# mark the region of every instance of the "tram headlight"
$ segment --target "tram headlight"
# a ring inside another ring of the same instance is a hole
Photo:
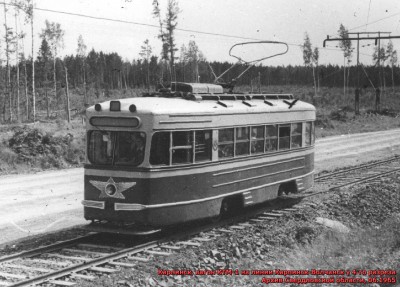
[[[111,196],[115,194],[117,189],[116,190],[116,186],[113,184],[109,184],[105,187],[105,191],[107,195]]]
[[[129,106],[129,111],[131,112],[135,112],[136,110],[136,106],[133,104]]]
[[[95,107],[96,112],[97,111],[101,111],[101,105],[100,104],[96,104]]]

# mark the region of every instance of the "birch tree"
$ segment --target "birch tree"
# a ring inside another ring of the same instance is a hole
[[[56,61],[58,53],[58,50],[63,47],[63,37],[65,32],[61,29],[61,25],[58,23],[53,22],[49,22],[47,19],[45,22],[46,28],[42,30],[41,36],[43,40],[44,38],[50,44],[53,58],[53,69],[54,91],[54,97],[57,98],[57,89],[56,68]]]
[[[351,40],[348,39],[348,31],[343,24],[340,24],[340,26],[338,32],[339,36],[343,39],[339,42],[339,47],[342,49],[344,57],[344,96],[346,96],[346,59],[348,65],[351,61],[352,53],[352,44]],[[349,72],[348,70],[347,79],[349,78]]]
[[[313,77],[314,87],[315,96],[317,96],[317,86],[315,74],[315,69],[314,64],[318,64],[319,55],[319,51],[316,47],[313,52],[311,41],[307,32],[306,32],[304,36],[304,43],[301,47],[303,54],[303,59],[305,66],[308,66],[312,68]]]
[[[153,16],[159,20],[160,30],[159,37],[162,42],[162,58],[165,62],[169,62],[169,68],[172,74],[175,58],[175,53],[178,49],[176,48],[175,35],[175,31],[177,24],[178,15],[181,11],[176,0],[168,0],[167,7],[167,11],[164,20],[162,20],[160,7],[159,6],[158,0],[153,0]]]
[[[398,59],[397,52],[394,48],[392,41],[389,41],[387,46],[386,53],[388,57],[389,62],[391,66],[391,70],[392,86],[392,90],[394,94],[394,67],[397,63]]]
[[[87,47],[84,42],[82,35],[79,35],[78,40],[77,56],[81,63],[83,77],[84,95],[84,102],[85,106],[87,104],[86,79],[86,67],[85,69],[86,63],[86,53]]]

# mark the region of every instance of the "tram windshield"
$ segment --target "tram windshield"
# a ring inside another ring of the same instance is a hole
[[[130,166],[136,166],[142,163],[144,158],[145,142],[145,133],[139,132],[130,132],[122,131],[118,132],[110,131],[90,131],[89,135],[88,158],[91,163],[102,165],[115,165],[119,166],[123,165]]]

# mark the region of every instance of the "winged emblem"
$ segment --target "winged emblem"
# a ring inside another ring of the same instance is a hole
[[[104,182],[102,181],[90,180],[89,182],[101,192],[99,196],[99,198],[112,198],[125,199],[125,196],[121,193],[132,187],[136,185],[136,182],[115,182],[111,176],[108,181]]]

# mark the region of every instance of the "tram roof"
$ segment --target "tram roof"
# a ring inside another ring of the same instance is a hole
[[[294,105],[290,106],[294,99],[270,99],[266,100],[260,99],[236,100],[188,100],[181,98],[147,97],[138,97],[136,98],[129,98],[104,102],[100,104],[101,106],[101,114],[105,114],[114,115],[118,112],[122,114],[133,114],[171,115],[188,114],[194,115],[197,114],[207,114],[214,115],[238,113],[239,114],[264,113],[284,112],[305,111],[314,111],[315,107],[308,103],[300,101],[296,101]],[[111,102],[120,102],[120,111],[110,111]],[[96,112],[94,106],[88,108],[87,112],[95,114],[100,112]],[[131,113],[129,109],[131,105],[135,105],[136,111]]]

